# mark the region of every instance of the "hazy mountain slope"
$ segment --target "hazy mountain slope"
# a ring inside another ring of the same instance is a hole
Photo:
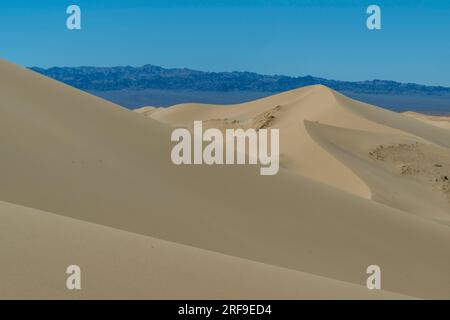
[[[130,108],[135,108],[148,105],[163,106],[163,107],[181,103],[214,103],[225,104],[246,102],[276,93],[307,86],[321,84],[364,102],[378,105],[396,111],[413,110],[428,113],[450,113],[450,88],[382,80],[352,82],[331,80],[311,76],[299,77],[292,77],[280,75],[264,75],[248,72],[205,72],[187,69],[168,69],[150,65],[139,67],[56,67],[47,69],[37,68],[32,69],[49,77]]]
[[[151,65],[145,65],[141,67],[124,66],[114,67],[92,67],[88,66],[78,67],[55,67],[47,69],[35,67],[31,69],[44,75],[69,84],[80,89],[97,91],[135,89],[191,90],[224,92],[233,91],[258,91],[274,93],[311,85],[321,84],[339,91],[372,94],[425,94],[429,95],[436,94],[450,94],[450,88],[435,86],[428,86],[411,83],[401,83],[393,81],[379,80],[354,82],[331,80],[312,76],[294,77],[279,75],[265,75],[249,72],[206,72],[188,69],[169,69]]]

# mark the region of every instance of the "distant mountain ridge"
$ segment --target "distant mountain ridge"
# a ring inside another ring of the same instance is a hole
[[[421,85],[413,83],[403,83],[385,80],[362,81],[356,82],[332,80],[312,76],[294,77],[279,75],[266,75],[249,72],[207,72],[188,69],[168,69],[152,65],[145,65],[141,67],[122,66],[116,67],[54,67],[47,69],[35,67],[29,69],[82,90],[99,92],[117,90],[144,90],[148,89],[165,90],[184,90],[225,92],[246,91],[275,93],[309,85],[322,84],[341,92],[349,92],[358,94],[411,95],[450,95],[450,87]]]

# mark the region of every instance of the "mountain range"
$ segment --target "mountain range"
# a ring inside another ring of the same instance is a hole
[[[408,109],[420,111],[417,107],[424,107],[432,105],[438,100],[439,109],[443,108],[450,111],[450,88],[441,86],[430,86],[413,83],[403,83],[386,80],[359,81],[355,82],[332,80],[309,75],[305,76],[293,77],[282,75],[266,75],[249,72],[207,72],[181,68],[169,69],[152,65],[145,65],[141,67],[124,66],[112,67],[94,67],[90,66],[72,67],[54,67],[46,69],[37,67],[29,68],[34,71],[82,90],[90,92],[112,101],[132,108],[147,105],[154,105],[165,106],[177,103],[188,102],[223,103],[236,103],[306,86],[321,84],[340,92],[367,102],[398,109],[403,105],[412,106]],[[179,96],[179,92],[193,92],[193,94]],[[411,104],[410,96],[416,97],[412,100],[417,105]],[[393,96],[397,101],[392,101]],[[209,93],[206,97],[205,92]]]
[[[439,86],[429,86],[412,83],[402,83],[384,80],[361,81],[357,82],[330,80],[313,76],[293,77],[281,75],[265,75],[249,72],[207,72],[188,69],[167,69],[152,65],[145,65],[141,67],[124,66],[120,67],[54,67],[47,69],[34,67],[30,69],[80,89],[85,90],[101,91],[131,89],[197,90],[226,92],[231,91],[245,91],[280,92],[310,85],[321,84],[339,91],[351,91],[357,93],[382,94],[450,94],[450,88]]]

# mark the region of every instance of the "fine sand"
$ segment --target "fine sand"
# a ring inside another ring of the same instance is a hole
[[[450,116],[439,116],[427,115],[419,113],[408,111],[410,112],[404,112],[405,115],[409,116],[422,121],[424,122],[441,128],[450,130]]]
[[[0,165],[2,180],[0,187],[0,298],[172,298],[176,299],[265,298],[327,298],[347,299],[450,298],[450,202],[445,190],[445,179],[433,184],[433,178],[447,175],[450,153],[450,135],[448,131],[409,117],[349,99],[323,86],[306,87],[244,104],[227,106],[188,104],[165,108],[148,108],[133,112],[2,60],[0,64]],[[207,127],[230,128],[280,128],[281,171],[275,176],[259,176],[259,166],[175,166],[170,159],[172,129],[179,126],[190,128],[194,120],[204,120]],[[66,267],[72,264],[80,265],[82,272],[82,291],[68,291],[65,287]],[[382,291],[371,291],[366,288],[366,267],[373,264],[380,265],[382,272]],[[409,166],[421,174],[405,174],[401,166]]]
[[[148,106],[144,107],[132,110],[134,111],[148,117],[149,116],[154,112],[158,110],[158,108],[156,107],[155,107]]]

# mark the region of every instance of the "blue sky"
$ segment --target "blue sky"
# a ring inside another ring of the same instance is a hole
[[[277,0],[126,0],[39,0],[1,0],[0,5],[0,56],[25,66],[72,66],[89,65],[102,66],[155,64],[165,67],[185,67],[208,71],[251,71],[269,74],[312,75],[341,80],[384,79],[450,86],[450,0]],[[371,4],[380,5],[382,12],[382,30],[372,32],[366,28],[366,8]],[[66,8],[72,4],[80,5],[82,12],[82,30],[70,31],[66,28]]]

